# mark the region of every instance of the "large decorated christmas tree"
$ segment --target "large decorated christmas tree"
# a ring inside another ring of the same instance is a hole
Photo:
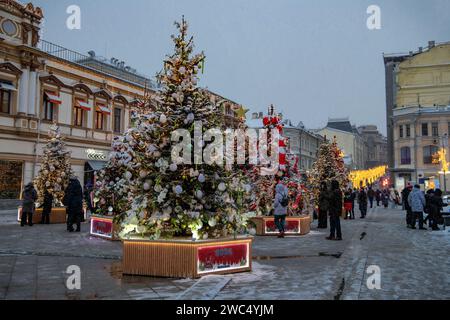
[[[49,137],[43,151],[40,169],[37,176],[34,180],[34,184],[37,190],[38,196],[37,203],[42,204],[44,200],[45,191],[53,195],[54,203],[57,205],[62,206],[62,200],[64,196],[64,192],[68,184],[70,176],[73,174],[70,159],[71,159],[70,152],[66,150],[65,142],[63,142],[59,127],[55,124],[52,124],[49,129]]]
[[[331,143],[325,139],[325,141],[320,145],[316,161],[314,162],[313,166],[308,175],[308,181],[314,198],[317,203],[320,190],[321,183],[325,182],[329,187],[332,180],[338,181],[341,188],[343,190],[349,185],[348,171],[344,164],[342,152],[337,145],[336,138]]]
[[[154,98],[156,103],[155,111],[147,114],[138,113],[133,121],[135,126],[126,131],[121,140],[124,146],[120,157],[124,159],[121,164],[125,169],[119,180],[124,186],[123,196],[132,201],[122,223],[121,237],[142,237],[152,239],[172,237],[191,237],[195,239],[217,238],[246,231],[247,222],[245,215],[250,186],[245,182],[243,174],[234,167],[225,168],[221,151],[222,141],[223,117],[218,106],[212,104],[210,94],[197,86],[197,77],[205,58],[204,53],[193,55],[193,38],[187,38],[187,24],[183,18],[182,23],[175,23],[180,33],[176,36],[172,36],[175,46],[175,52],[164,61],[164,70],[158,76],[161,88]]]

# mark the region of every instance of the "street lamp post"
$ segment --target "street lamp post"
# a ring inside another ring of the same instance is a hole
[[[443,157],[442,161],[448,162],[447,161],[446,156],[448,145],[448,135],[446,134],[445,133],[443,137],[441,137],[441,144],[444,157]],[[442,166],[443,170],[444,189],[444,194],[448,193],[447,192],[446,177],[447,172],[446,170],[447,166],[446,164]]]

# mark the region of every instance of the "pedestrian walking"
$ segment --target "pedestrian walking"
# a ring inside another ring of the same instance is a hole
[[[83,208],[82,203],[83,199],[82,188],[80,183],[76,177],[71,177],[69,183],[68,187],[66,189],[63,201],[64,205],[67,206],[67,216],[68,214],[67,223],[67,231],[72,232],[74,231],[73,226],[75,223],[77,227],[76,232],[80,232],[80,229],[83,212],[82,213]]]
[[[362,219],[364,219],[367,213],[367,208],[368,204],[367,200],[368,200],[367,194],[364,188],[362,187],[359,192],[358,197],[359,208],[361,216],[359,217]]]
[[[288,189],[280,180],[276,186],[275,198],[273,206],[274,208],[274,222],[278,229],[279,233],[278,238],[284,238],[285,230],[285,221],[287,213],[288,203],[289,205]]]
[[[384,189],[386,190],[383,190],[382,195],[382,201],[384,208],[387,208],[388,207],[389,199],[389,194],[388,190]]]
[[[342,213],[342,203],[343,205],[342,193],[339,186],[339,181],[333,180],[331,184],[331,189],[329,197],[329,205],[330,227],[330,236],[325,239],[330,240],[342,240],[342,237],[340,221],[340,216]]]
[[[382,198],[382,193],[378,188],[376,191],[376,196],[375,194],[377,206],[378,207],[380,206],[381,196]]]
[[[413,213],[412,212],[410,204],[409,206],[408,197],[409,195],[412,190],[412,185],[408,183],[408,185],[403,189],[401,193],[402,195],[402,199],[404,210],[406,210],[406,223],[407,227],[411,226],[412,224],[412,217]]]
[[[319,197],[319,202],[318,223],[318,228],[321,229],[326,229],[327,227],[327,219],[329,207],[329,198],[328,200],[329,193],[326,182],[322,182],[321,185]]]
[[[369,200],[370,206],[370,208],[373,208],[373,203],[375,196],[375,192],[370,185],[367,193],[367,195]]]
[[[358,193],[356,188],[354,188],[352,194],[351,198],[352,200],[352,206],[351,215],[350,219],[355,219],[355,202],[357,199],[357,197]]]
[[[352,209],[352,205],[353,207],[352,200],[352,189],[350,188],[345,192],[344,197],[344,202],[345,218],[343,219],[347,220],[349,217],[351,220],[352,213],[351,215]]]
[[[40,224],[49,224],[50,222],[50,215],[52,210],[53,204],[53,195],[49,192],[46,190],[44,194],[44,201],[42,207],[43,208],[41,220]]]
[[[389,197],[391,201],[391,205],[393,209],[395,209],[397,204],[397,196],[393,187],[392,186],[389,190]]]
[[[431,198],[429,209],[432,221],[432,230],[435,231],[441,230],[438,226],[439,221],[442,219],[442,211],[441,213],[442,208],[448,206],[448,204],[443,202],[442,197],[442,192],[440,189],[436,189],[434,193]]]
[[[34,226],[32,220],[35,209],[35,202],[37,199],[37,193],[34,187],[32,181],[25,186],[25,187],[22,193],[22,205],[21,224],[22,228],[26,223],[30,226]]]
[[[412,212],[411,227],[412,229],[416,229],[415,225],[416,223],[416,219],[418,219],[419,227],[420,230],[425,230],[427,229],[423,227],[423,211],[425,207],[426,203],[424,194],[423,193],[420,189],[420,185],[416,184],[413,189],[408,196],[408,204],[410,205]]]

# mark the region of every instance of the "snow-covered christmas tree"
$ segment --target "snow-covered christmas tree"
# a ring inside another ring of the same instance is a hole
[[[317,202],[321,183],[324,182],[329,186],[332,180],[338,181],[342,191],[346,188],[349,182],[348,176],[348,172],[344,164],[342,152],[337,145],[336,138],[331,143],[325,139],[325,141],[320,145],[316,161],[314,162],[313,166],[308,175],[308,181],[315,201]]]
[[[124,174],[127,170],[127,166],[123,165],[131,160],[130,148],[124,141],[123,137],[118,136],[113,139],[112,148],[107,165],[102,169],[96,173],[96,183],[95,190],[94,205],[97,209],[96,213],[103,215],[115,215],[115,223],[120,223],[123,219],[127,210],[129,211],[131,200],[128,196],[128,185],[124,177]]]
[[[44,196],[46,191],[53,195],[54,203],[59,206],[62,206],[62,200],[64,196],[64,192],[68,184],[70,176],[74,173],[71,168],[71,156],[69,151],[67,151],[60,132],[60,128],[56,124],[52,124],[49,129],[49,137],[45,146],[43,149],[43,154],[41,160],[41,166],[37,176],[34,180],[34,184],[37,190],[38,196],[37,203],[42,204],[44,199]]]
[[[245,231],[247,225],[246,212],[246,201],[251,188],[245,181],[243,174],[235,168],[225,168],[221,163],[223,156],[218,152],[217,145],[223,136],[220,131],[208,138],[207,129],[223,127],[223,118],[218,106],[211,103],[211,96],[207,91],[197,87],[197,76],[202,67],[205,58],[204,53],[193,55],[193,38],[187,38],[187,24],[183,17],[182,23],[175,23],[180,33],[176,36],[172,36],[175,46],[175,53],[164,61],[164,71],[157,76],[162,89],[154,97],[156,105],[155,111],[147,114],[137,114],[134,120],[135,126],[126,131],[122,139],[124,146],[121,165],[125,167],[122,177],[117,182],[125,185],[123,197],[131,200],[130,209],[126,212],[120,233],[122,237],[134,236],[155,239],[176,236],[187,236],[196,239],[217,238]],[[206,154],[212,154],[210,163],[201,158]]]

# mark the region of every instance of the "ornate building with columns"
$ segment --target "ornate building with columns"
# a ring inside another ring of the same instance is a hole
[[[25,5],[13,0],[0,0],[0,199],[12,199],[17,198],[24,184],[30,182],[39,170],[40,157],[51,124],[57,121],[72,157],[72,167],[82,184],[93,180],[94,172],[103,166],[109,154],[113,137],[123,132],[131,125],[130,113],[137,108],[146,96],[151,97],[157,89],[150,79],[138,73],[123,62],[114,58],[110,60],[97,56],[92,50],[86,55],[67,49],[39,38],[40,25],[43,18],[42,10],[30,3]],[[240,107],[238,104],[211,92],[212,100],[222,105],[225,119],[230,126],[236,123],[236,110]]]

